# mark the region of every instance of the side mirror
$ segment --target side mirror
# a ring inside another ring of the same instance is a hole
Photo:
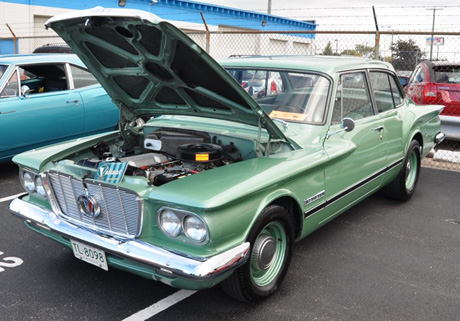
[[[31,94],[30,93],[30,89],[27,85],[23,85],[22,87],[21,85],[21,96],[25,98],[27,98],[27,95]]]
[[[354,120],[348,117],[344,117],[346,118],[343,118],[341,123],[341,127],[344,131],[349,132],[351,131],[355,128],[355,124]]]
[[[326,138],[327,139],[328,139],[332,136],[343,132],[348,132],[352,131],[355,127],[355,123],[354,120],[348,117],[344,117],[346,118],[343,118],[340,125],[341,129],[338,130],[333,132],[327,133]]]

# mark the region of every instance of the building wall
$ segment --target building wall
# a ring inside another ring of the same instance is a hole
[[[126,0],[125,8],[149,11],[167,20],[171,20],[180,28],[189,32],[198,31],[204,32],[205,30],[200,11],[202,12],[211,31],[234,30],[314,30],[316,26],[312,24],[274,16],[218,6],[179,0],[158,0],[158,3],[154,3],[150,0]],[[15,48],[11,44],[12,34],[4,24],[8,24],[19,39],[18,47],[19,53],[30,53],[35,48],[50,43],[62,43],[61,39],[51,30],[45,30],[44,23],[52,16],[78,9],[87,9],[95,6],[94,1],[84,0],[79,1],[57,0],[11,0],[0,2],[0,53],[13,53]],[[272,35],[212,35],[210,45],[210,54],[218,59],[232,55],[255,55],[270,54],[267,45],[271,40],[278,46],[283,46],[283,52],[291,53],[294,46],[293,42],[300,43],[312,43],[313,34],[303,35],[287,40],[286,36]],[[206,48],[206,36],[195,32],[189,36],[202,47]],[[118,0],[97,0],[97,6],[118,8]]]

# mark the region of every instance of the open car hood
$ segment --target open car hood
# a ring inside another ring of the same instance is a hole
[[[72,12],[54,17],[47,21],[46,26],[56,31],[69,45],[74,53],[78,55],[121,109],[124,118],[131,120],[141,116],[155,116],[167,114],[197,116],[235,121],[265,128],[273,139],[287,140],[279,129],[255,101],[249,95],[223,68],[191,39],[173,25],[150,13],[138,10],[120,9],[108,9],[98,7],[91,9]]]

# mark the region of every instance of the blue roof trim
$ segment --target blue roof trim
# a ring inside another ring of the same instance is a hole
[[[262,21],[272,22],[286,25],[299,27],[303,29],[312,30],[316,30],[316,24],[309,22],[305,22],[273,15],[266,14],[222,6],[213,5],[204,3],[191,1],[173,0],[158,0],[158,4],[161,4],[191,9],[206,12],[219,13],[223,15],[232,16],[236,16],[240,18],[255,19]]]
[[[310,21],[301,21],[267,14],[215,5],[193,1],[177,0],[159,0],[155,3],[150,0],[126,0],[125,8],[142,10],[151,12],[166,20],[174,20],[192,23],[203,24],[202,19],[199,12],[202,11],[206,20],[209,25],[221,25],[249,29],[267,31],[316,31],[316,24]],[[59,0],[2,0],[4,2],[20,4],[80,10],[92,8],[96,6],[100,6],[108,8],[118,8],[118,0],[98,0],[96,4],[94,0],[81,0],[77,1]],[[290,34],[303,38],[315,39],[315,33],[310,34]]]

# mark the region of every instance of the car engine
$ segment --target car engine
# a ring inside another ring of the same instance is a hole
[[[140,153],[133,150],[127,151],[120,147],[117,153],[112,153],[109,145],[102,140],[91,148],[91,152],[98,158],[86,158],[78,160],[77,165],[96,169],[100,163],[123,162],[128,164],[125,175],[134,176],[141,176],[147,178],[150,184],[157,186],[211,169],[233,163],[242,160],[241,154],[233,142],[225,144],[215,136],[211,138],[209,134],[190,130],[160,129],[146,135],[143,140],[143,148]]]

